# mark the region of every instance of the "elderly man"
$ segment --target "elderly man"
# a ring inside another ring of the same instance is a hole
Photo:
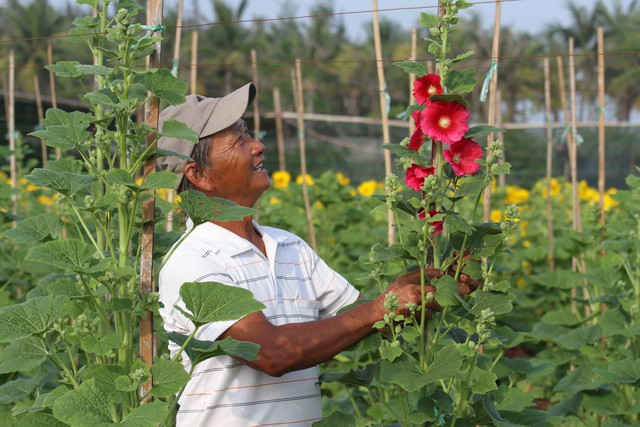
[[[227,356],[208,359],[197,366],[181,398],[177,420],[178,426],[308,426],[322,418],[320,389],[318,383],[318,364],[331,358],[372,332],[372,326],[387,313],[383,305],[385,294],[392,291],[399,297],[400,314],[409,315],[406,303],[421,304],[420,272],[416,271],[401,276],[380,296],[337,315],[339,310],[358,299],[359,292],[330,267],[300,238],[286,231],[260,225],[249,216],[240,221],[221,222],[213,221],[199,225],[177,249],[159,274],[160,298],[164,306],[161,312],[166,330],[187,334],[193,330],[193,324],[173,307],[182,304],[178,291],[184,282],[214,281],[247,289],[267,307],[263,310],[233,321],[212,323],[200,329],[196,338],[200,340],[219,340],[227,337],[260,344],[258,361],[238,360]],[[160,116],[160,123],[173,119],[184,122],[199,134],[200,142],[196,145],[188,141],[163,138],[158,143],[159,147],[189,156],[194,161],[188,162],[174,156],[159,158],[159,168],[176,172],[181,178],[179,190],[195,189],[208,196],[224,198],[252,208],[271,183],[264,165],[265,146],[251,135],[241,117],[256,95],[256,87],[250,83],[221,98],[210,98],[190,94],[184,104],[166,108]],[[175,354],[178,347],[172,344],[169,349]],[[191,368],[189,360],[184,359],[187,369]]]

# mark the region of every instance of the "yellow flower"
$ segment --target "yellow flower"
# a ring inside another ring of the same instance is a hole
[[[301,185],[303,184],[303,178],[308,186],[314,185],[314,181],[311,175],[307,174],[303,177],[303,175],[298,175],[298,177],[296,179],[296,184]]]
[[[520,204],[526,202],[530,199],[530,194],[528,190],[516,186],[512,186],[508,185],[507,188],[507,195],[505,198],[505,203],[510,204]]]
[[[532,271],[532,266],[530,262],[526,260],[525,260],[520,264],[522,264],[522,268],[524,272],[528,275],[531,275]]]
[[[364,196],[370,196],[374,194],[377,186],[377,182],[374,180],[363,181],[357,188],[358,193]]]
[[[43,205],[47,206],[51,206],[53,205],[53,201],[52,198],[47,196],[42,195],[38,197],[38,202]]]
[[[495,223],[501,222],[502,218],[502,214],[500,210],[495,209],[491,211],[490,218],[491,222],[497,222]]]
[[[322,209],[324,208],[324,204],[319,200],[316,200],[314,203],[314,207],[316,207],[318,209]]]
[[[517,286],[521,288],[525,286],[526,284],[526,282],[524,278],[519,278],[517,281]]]
[[[350,184],[350,179],[343,174],[342,172],[338,172],[336,175],[337,178],[340,185],[346,186]]]
[[[528,240],[524,240],[523,242],[523,246],[526,248],[530,248],[531,246],[531,242]]]
[[[619,204],[620,203],[615,200],[611,196],[617,193],[617,189],[615,188],[611,188],[605,193],[604,202],[604,210],[607,211],[614,207],[618,206]]]
[[[180,204],[182,200],[180,196],[181,195],[176,195],[175,200],[174,198],[175,203],[179,204],[179,202]]]
[[[350,191],[350,195],[353,197],[357,195],[357,193],[355,189],[353,189]]]
[[[385,183],[383,182],[378,182],[376,185],[376,189],[380,190],[384,190],[385,188]]]
[[[270,206],[271,205],[275,205],[281,203],[281,199],[276,197],[271,197],[269,201]]]
[[[559,181],[555,178],[551,178],[550,183],[550,193],[552,197],[557,195],[560,193],[561,189],[561,185]],[[547,189],[545,185],[544,195],[547,197]]]
[[[590,205],[593,205],[599,202],[599,194],[597,190],[591,187],[589,187],[586,180],[580,181],[578,190],[580,201],[586,202]]]
[[[289,173],[285,171],[275,171],[272,175],[273,184],[274,188],[278,189],[282,189],[286,188],[289,184],[291,179],[291,177]]]
[[[525,221],[519,221],[520,223],[519,225],[521,233],[521,237],[525,237],[527,235],[528,225],[528,221],[524,220]]]

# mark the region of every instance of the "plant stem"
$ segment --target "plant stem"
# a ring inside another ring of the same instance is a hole
[[[49,345],[47,341],[43,339],[43,341],[53,361],[64,371],[74,387],[79,389],[79,384],[76,380],[74,376],[69,370],[65,364],[60,358],[57,354],[56,350]]]
[[[81,216],[80,213],[76,207],[72,202],[71,206],[83,229],[90,240],[94,246],[98,253],[101,258],[104,259],[105,257],[101,249],[95,240],[92,233],[90,231]]]

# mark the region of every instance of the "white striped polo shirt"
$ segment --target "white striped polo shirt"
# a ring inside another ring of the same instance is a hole
[[[195,326],[176,309],[175,305],[184,306],[179,295],[179,288],[185,282],[214,281],[251,290],[255,298],[267,306],[263,311],[268,320],[276,325],[311,321],[335,315],[341,308],[355,301],[359,293],[345,279],[334,271],[300,238],[283,230],[260,226],[254,222],[265,243],[267,257],[249,241],[213,223],[200,224],[179,246],[159,273],[160,301],[165,305],[160,310],[166,331],[189,334]],[[317,367],[291,372],[280,377],[273,377],[253,369],[228,356],[221,356],[204,361],[197,365],[181,398],[177,421],[178,427],[216,426],[231,427],[254,426],[308,426],[322,418],[321,400]],[[200,328],[195,338],[201,340],[215,340],[235,322],[213,322]],[[170,342],[171,356],[177,352],[178,346]],[[192,365],[184,355],[185,368],[189,371]]]

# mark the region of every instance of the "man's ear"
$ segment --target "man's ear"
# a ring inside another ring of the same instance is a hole
[[[208,174],[206,174],[202,166],[198,165],[194,162],[190,162],[185,165],[183,170],[185,178],[189,180],[193,184],[196,189],[206,192],[212,191],[215,187],[213,183]]]

